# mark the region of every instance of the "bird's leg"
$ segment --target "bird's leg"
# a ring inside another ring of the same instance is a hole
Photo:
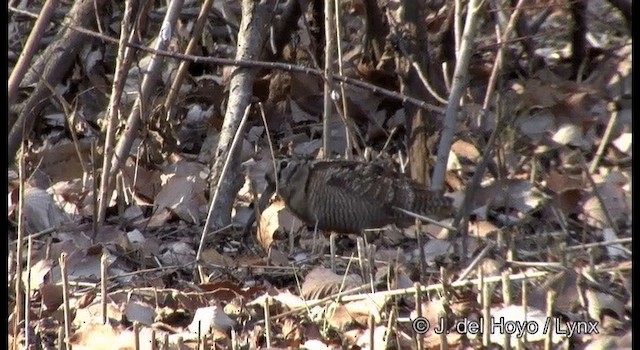
[[[316,253],[318,241],[318,220],[316,219],[314,227],[313,242],[312,256],[313,255],[317,254]]]
[[[244,234],[248,234],[254,222],[258,219],[262,212],[266,209],[272,196],[275,192],[275,186],[270,184],[269,184],[261,195],[258,201],[256,202],[254,207],[255,211],[255,216],[250,217],[244,229]]]
[[[416,230],[416,239],[418,248],[419,256],[419,262],[418,266],[419,272],[419,281],[423,281],[424,273],[425,275],[425,256],[423,240],[422,231],[422,223],[419,218],[415,218]]]
[[[272,196],[275,192],[275,185],[268,184],[264,191],[255,205],[255,215],[249,217],[247,222],[243,231],[243,238],[245,245],[249,246],[249,237],[251,236],[250,232],[254,222],[258,220],[261,214],[267,207]]]
[[[331,271],[335,273],[336,273],[336,253],[337,255],[336,248],[336,242],[335,244],[337,234],[333,231],[330,236],[330,257]]]

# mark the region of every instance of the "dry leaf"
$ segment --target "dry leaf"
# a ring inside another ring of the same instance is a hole
[[[258,236],[258,240],[265,251],[269,251],[270,248],[274,240],[282,239],[284,235],[277,235],[280,232],[291,234],[301,227],[301,223],[287,208],[283,201],[279,200],[274,202],[261,213],[257,232]]]
[[[374,323],[378,323],[381,322],[382,318],[381,312],[390,300],[390,297],[381,293],[373,293],[375,294],[370,294],[364,299],[344,304],[347,310],[354,318],[358,322],[363,325],[367,325],[370,317],[374,317]]]
[[[546,175],[547,187],[548,189],[557,193],[571,189],[580,189],[584,188],[584,183],[581,176],[569,174],[562,173],[555,169],[550,169],[549,173]]]
[[[132,322],[138,322],[144,325],[150,326],[154,321],[156,317],[155,308],[151,305],[145,302],[141,301],[134,301],[132,300],[127,303],[125,307],[124,313],[128,320]]]
[[[520,132],[534,140],[538,140],[544,136],[547,132],[555,130],[556,126],[554,117],[549,110],[544,109],[531,116],[525,116],[517,119],[516,124],[520,131]]]
[[[55,202],[52,197],[47,191],[38,188],[30,187],[25,189],[24,196],[24,205],[23,210],[25,221],[25,227],[28,233],[36,233],[53,227],[57,227],[70,222],[69,218]]]
[[[293,149],[293,153],[298,156],[305,158],[310,157],[317,153],[322,146],[322,140],[320,139],[313,140],[296,144]]]
[[[312,340],[308,340],[303,343],[303,349],[314,350],[334,350],[341,349],[341,347],[335,346],[330,346],[326,344],[322,341],[317,339],[310,339]]]
[[[228,316],[223,310],[223,309],[217,306],[209,306],[211,307],[198,308],[191,323],[188,327],[188,330],[193,333],[202,334],[209,334],[212,328],[223,331],[228,331],[235,325],[235,321]]]
[[[571,214],[580,213],[581,211],[580,201],[582,200],[583,194],[583,190],[579,189],[569,189],[558,193],[552,197],[552,204],[557,208],[564,214]]]
[[[287,255],[278,249],[272,247],[270,248],[269,249],[269,261],[275,266],[288,266],[289,264],[289,260]]]
[[[587,289],[585,292],[588,313],[591,318],[597,321],[601,321],[605,314],[613,316],[620,320],[624,319],[625,311],[625,307],[623,303],[611,294],[606,294],[601,292],[597,292],[591,289]]]
[[[53,145],[47,144],[44,149],[37,153],[32,161],[33,163],[38,165],[38,170],[45,174],[52,183],[56,183],[60,181],[72,181],[83,177],[83,169],[80,161],[78,157],[78,150],[79,150],[84,162],[88,161],[90,155],[91,143],[91,138],[85,138],[78,141],[77,145],[70,141],[66,140],[60,142]]]
[[[156,197],[154,203],[159,209],[169,209],[184,221],[190,223],[198,223],[203,219],[206,212],[207,201],[204,195],[207,185],[205,181],[198,176],[173,176],[163,187]]]
[[[136,162],[129,158],[125,163],[121,171],[123,180],[127,189],[132,189],[136,195],[134,197],[136,205],[147,206],[152,204],[158,192],[162,189],[161,174],[159,170],[150,170],[140,166]]]
[[[485,238],[494,233],[497,232],[498,228],[490,222],[486,220],[477,220],[477,221],[469,223],[469,227],[468,229],[469,235],[479,237]]]
[[[632,154],[632,133],[626,132],[628,133],[622,133],[619,137],[615,139],[612,143],[618,150],[624,153],[629,156],[633,155]]]
[[[379,350],[377,349],[384,350],[385,339],[391,331],[385,326],[378,326],[374,328],[373,339],[373,347],[371,347],[371,333],[370,335],[371,329],[367,328],[356,341],[356,345],[364,349],[370,349]]]
[[[57,309],[63,302],[63,290],[61,285],[53,284],[46,284],[41,287],[40,292],[41,297],[42,301],[42,305],[44,306],[44,310],[53,311]]]
[[[133,332],[129,331],[123,331],[108,325],[94,323],[90,323],[83,326],[74,333],[69,339],[69,343],[72,344],[74,349],[83,350],[133,350],[135,347],[135,338]],[[143,347],[143,349],[149,349],[152,347]]]
[[[375,275],[375,279],[378,283],[385,284],[391,289],[396,289],[409,288],[414,285],[414,281],[410,278],[409,273],[409,267],[405,265],[400,265],[393,264],[389,265],[385,265],[381,268],[378,269]],[[385,261],[385,258],[380,260]]]
[[[312,122],[316,123],[319,122],[319,118],[306,112],[300,108],[298,104],[292,99],[287,99],[290,105],[292,118],[295,123],[308,122]]]
[[[316,267],[305,276],[305,279],[301,287],[301,295],[307,299],[320,299],[332,294],[338,293],[340,290],[344,290],[359,286],[363,283],[362,278],[356,275],[352,274],[345,276],[338,275],[329,269],[321,267]]]
[[[220,254],[217,250],[213,249],[204,249],[201,258],[203,261],[213,265],[217,265],[225,267],[236,267],[236,261],[228,255]]]
[[[263,307],[267,298],[284,306],[288,309],[296,309],[302,307],[307,306],[307,301],[296,295],[287,290],[281,292],[278,291],[275,295],[270,295],[266,293],[255,299],[246,305],[249,306],[258,306]]]
[[[631,213],[630,209],[627,203],[627,199],[625,191],[617,184],[612,182],[607,182],[597,185],[597,190],[601,197],[602,201],[594,194],[588,196],[582,207],[582,211],[586,218],[589,225],[599,228],[609,227],[608,219],[604,211],[603,206],[607,211],[612,220],[617,223],[620,222],[624,223],[630,217]]]
[[[75,312],[75,317],[73,320],[74,327],[80,328],[86,325],[97,324],[102,324],[102,317],[103,313],[100,298],[87,307],[82,309],[77,309]],[[110,322],[119,323],[123,321],[123,314],[120,305],[119,306],[112,302],[107,303],[107,316]]]
[[[164,264],[169,265],[185,265],[190,263],[194,261],[196,253],[195,252],[191,245],[183,242],[176,242],[167,246],[167,249],[159,258]]]
[[[471,143],[462,140],[458,140],[453,143],[451,147],[451,151],[459,157],[463,157],[473,162],[477,162],[481,155],[479,150]]]
[[[578,147],[586,149],[592,145],[589,142],[583,138],[583,133],[581,128],[574,124],[563,124],[558,127],[557,131],[553,134],[552,139],[555,142],[562,145],[569,145]]]
[[[356,322],[354,318],[344,305],[336,303],[328,305],[326,313],[325,321],[334,328],[340,331],[344,331],[348,327],[352,325]]]
[[[588,344],[583,350],[597,350],[620,349],[632,349],[632,331],[628,330],[623,336],[613,336],[604,334],[598,335],[594,335],[595,340]]]
[[[443,255],[448,255],[450,251],[451,246],[451,242],[445,240],[435,239],[431,239],[423,246],[425,261],[427,263],[431,263],[435,261],[439,257]]]
[[[45,279],[53,267],[54,263],[51,259],[44,259],[36,262],[29,270],[29,272],[25,271],[22,275],[24,287],[30,286],[31,291],[36,291],[45,284]],[[27,284],[27,279],[29,279],[30,284]]]
[[[527,213],[537,208],[542,202],[545,196],[542,192],[535,188],[530,181],[513,179],[504,179],[495,182],[488,186],[483,188],[478,191],[475,198],[476,206],[479,206],[485,203],[489,203],[493,207],[505,207],[515,209],[521,213]]]
[[[631,258],[631,253],[620,244],[611,244],[606,246],[606,250],[610,258]],[[619,239],[614,230],[610,227],[603,229],[602,236],[603,234],[603,242],[610,242]]]

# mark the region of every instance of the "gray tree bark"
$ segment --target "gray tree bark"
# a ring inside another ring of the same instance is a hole
[[[239,149],[231,150],[231,144],[235,134],[243,130],[238,130],[245,110],[251,101],[253,84],[257,70],[253,68],[244,68],[236,67],[231,74],[229,85],[229,97],[226,111],[215,155],[215,159],[211,169],[211,176],[210,189],[213,196],[218,181],[222,181],[216,203],[210,203],[213,205],[212,228],[217,229],[228,225],[231,221],[231,212],[236,195],[242,185],[240,173]],[[236,60],[259,60],[268,37],[269,29],[274,13],[275,0],[268,0],[259,2],[252,0],[242,0],[242,18],[239,32],[236,56]],[[225,161],[229,152],[233,152],[230,158],[230,164],[224,178],[220,179]]]

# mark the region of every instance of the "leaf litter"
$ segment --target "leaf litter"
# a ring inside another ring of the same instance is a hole
[[[599,322],[599,334],[579,334],[571,338],[554,331],[550,340],[557,346],[577,346],[591,349],[623,347],[631,340],[632,133],[631,128],[631,54],[622,34],[601,32],[606,54],[595,50],[579,84],[567,72],[568,42],[562,37],[542,41],[534,34],[535,54],[547,67],[506,76],[501,93],[509,103],[482,114],[472,98],[462,105],[447,171],[447,191],[460,210],[464,197],[473,192],[466,236],[454,235],[438,226],[423,224],[407,228],[385,227],[364,236],[350,235],[336,242],[334,257],[330,253],[331,237],[298,220],[276,196],[260,209],[257,204],[266,186],[264,174],[273,170],[268,135],[278,156],[318,157],[322,153],[323,79],[298,72],[259,72],[254,94],[265,106],[268,130],[256,112],[242,140],[241,158],[244,172],[236,177],[244,184],[237,197],[230,228],[209,237],[201,258],[205,282],[199,281],[194,259],[211,197],[208,143],[218,140],[232,69],[193,64],[172,111],[162,110],[162,98],[145,107],[145,128],[120,170],[116,192],[110,197],[105,225],[92,227],[95,204],[92,167],[102,167],[103,141],[98,142],[96,165],[92,155],[92,142],[102,133],[115,63],[109,47],[86,43],[73,74],[56,90],[77,104],[73,130],[81,136],[73,143],[65,110],[49,100],[23,154],[29,170],[22,205],[25,233],[31,236],[31,250],[22,249],[22,291],[30,303],[29,324],[20,324],[49,348],[57,342],[59,329],[68,321],[73,332],[68,340],[77,349],[133,349],[137,336],[142,348],[166,337],[173,348],[192,348],[206,335],[219,348],[268,346],[287,348],[413,348],[418,341],[432,349],[443,344],[480,348],[483,338],[454,331],[460,322],[476,322],[483,312],[515,322]],[[346,85],[346,104],[356,143],[403,170],[406,162],[409,107],[364,88]],[[376,67],[362,60],[360,36],[364,1],[343,2],[349,34],[343,38],[345,74],[384,86],[396,86],[380,77],[400,78],[389,62],[407,59],[388,51]],[[226,37],[240,26],[240,4],[229,1],[215,4],[215,18],[198,50],[232,57],[235,47]],[[472,178],[485,154],[486,132],[496,128],[504,110],[514,119],[502,132],[480,186],[469,190]],[[293,32],[300,40],[285,48],[298,65],[312,61],[314,27],[306,20],[297,22]],[[141,55],[126,74],[121,115],[132,108],[150,55]],[[15,261],[19,183],[16,169],[10,170],[8,192],[9,243]],[[418,314],[435,326],[442,321],[452,333],[442,338],[431,330],[419,335],[411,327]],[[345,148],[347,131],[338,118],[329,131],[339,148]],[[167,90],[174,79],[178,61],[168,60],[159,79]],[[547,19],[540,33],[554,33],[567,25],[555,14]],[[30,29],[13,16],[9,29],[27,35]],[[68,286],[63,287],[59,256],[66,253]],[[526,341],[541,345],[546,339],[538,332],[530,332]],[[476,69],[493,64],[492,57],[479,55]],[[493,333],[488,341],[505,346],[508,338]],[[71,319],[64,320],[64,296],[70,299]],[[9,337],[24,348],[25,331]],[[107,20],[108,28],[118,28],[121,14]],[[11,262],[8,275],[15,286],[15,262]],[[481,293],[489,293],[488,306],[478,303]],[[549,295],[555,297],[553,313],[547,313]],[[10,57],[13,50],[23,45],[10,38]],[[479,91],[472,77],[469,97]],[[510,346],[518,347],[518,337],[510,337]],[[608,128],[615,109],[618,122]],[[15,308],[16,298],[9,298],[9,311]],[[393,0],[388,8],[407,6]],[[594,166],[587,172],[580,159]],[[185,15],[184,22],[192,26],[194,19]],[[108,294],[102,295],[100,282],[104,282]]]

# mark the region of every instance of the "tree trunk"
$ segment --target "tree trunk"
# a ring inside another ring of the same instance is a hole
[[[229,97],[226,112],[215,155],[215,160],[212,165],[210,186],[212,197],[219,181],[222,181],[216,203],[210,203],[213,205],[212,228],[216,229],[226,226],[231,223],[231,213],[236,195],[242,185],[240,173],[239,148],[231,151],[230,147],[235,134],[243,131],[238,129],[246,108],[249,104],[252,96],[252,89],[257,69],[236,67],[231,74],[229,85]],[[242,0],[242,19],[238,36],[236,59],[241,60],[260,60],[274,13],[275,0],[259,2],[251,0]],[[232,152],[229,167],[223,179],[221,179],[222,169],[229,153]]]

